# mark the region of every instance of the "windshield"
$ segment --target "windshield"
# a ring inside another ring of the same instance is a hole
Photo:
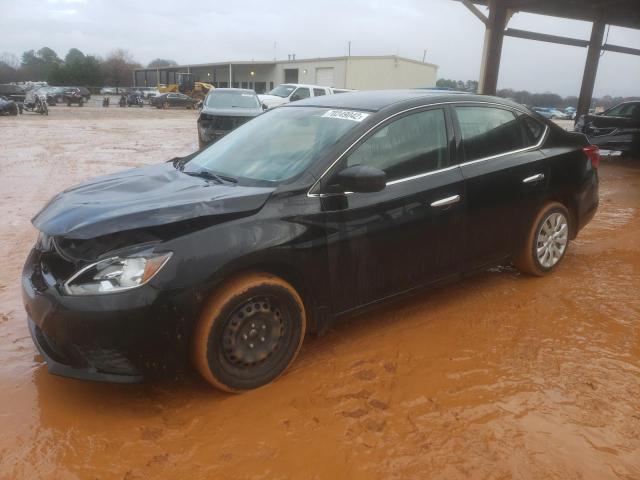
[[[292,85],[288,85],[284,84],[286,85],[280,85],[269,92],[269,95],[279,96],[280,97],[285,98],[289,96],[295,89],[296,87]]]
[[[234,91],[214,91],[207,96],[206,102],[206,106],[210,108],[224,109],[227,108],[249,108],[254,109],[261,108],[257,98],[253,93]]]
[[[184,172],[195,172],[205,169],[218,174],[260,181],[279,182],[289,179],[304,171],[319,155],[342,138],[347,132],[358,125],[358,121],[341,118],[330,114],[330,109],[313,107],[298,107],[296,108],[280,108],[269,111],[249,121],[193,157],[184,167]]]

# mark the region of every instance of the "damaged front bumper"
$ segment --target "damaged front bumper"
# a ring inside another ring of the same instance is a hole
[[[22,277],[22,289],[24,305],[27,312],[29,329],[34,342],[46,361],[51,373],[74,378],[123,383],[136,383],[147,377],[156,377],[180,370],[186,366],[188,357],[188,340],[194,299],[184,293],[165,293],[149,285],[128,291],[106,295],[72,296],[61,294],[60,285],[43,264],[41,252],[33,248],[24,266]]]

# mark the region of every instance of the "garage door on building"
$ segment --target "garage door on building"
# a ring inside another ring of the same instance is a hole
[[[316,68],[316,78],[315,83],[321,86],[334,87],[334,67],[324,67],[322,68]]]

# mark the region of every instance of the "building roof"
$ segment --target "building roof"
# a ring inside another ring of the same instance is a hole
[[[321,57],[290,60],[286,59],[269,61],[233,61],[213,62],[193,64],[171,65],[162,67],[140,68],[134,69],[134,71],[142,71],[169,70],[173,71],[184,70],[188,68],[223,67],[228,67],[229,65],[238,66],[246,65],[247,66],[259,66],[261,65],[274,66],[278,64],[291,64],[313,62],[330,61],[347,60],[347,59],[356,60],[396,59],[397,60],[435,67],[437,68],[438,65],[395,55],[381,55],[379,56],[353,56]]]
[[[455,102],[468,101],[497,103],[512,106],[518,106],[514,102],[496,97],[467,94],[456,92],[446,92],[423,89],[411,89],[399,90],[356,91],[310,98],[286,104],[277,108],[292,108],[306,106],[314,106],[341,109],[348,109],[370,111],[378,111],[398,103],[409,102],[413,100],[417,103],[429,104],[443,102]]]

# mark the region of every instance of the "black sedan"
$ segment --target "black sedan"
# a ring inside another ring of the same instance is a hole
[[[584,115],[578,118],[575,125],[575,130],[584,133],[592,143],[604,149],[621,151],[632,154],[640,154],[640,101],[629,101],[617,105],[600,114]]]
[[[198,135],[200,148],[218,140],[228,133],[252,118],[262,113],[264,110],[254,90],[231,88],[218,88],[209,92],[203,103],[203,107],[197,121]]]
[[[512,262],[522,272],[542,277],[556,270],[571,242],[595,214],[598,204],[598,150],[581,134],[566,131],[519,105],[493,97],[397,90],[346,93],[291,103],[254,118],[205,149],[184,158],[97,178],[56,195],[32,221],[41,234],[24,265],[22,288],[31,334],[53,373],[80,378],[127,382],[186,368],[191,363],[209,383],[227,391],[241,391],[262,386],[282,374],[298,353],[306,333],[324,333],[333,322],[356,310],[494,265]]]
[[[155,106],[160,109],[165,109],[173,107],[177,107],[189,109],[195,108],[195,106],[199,101],[187,95],[180,93],[165,93],[160,95],[156,96],[151,99],[151,105]]]

